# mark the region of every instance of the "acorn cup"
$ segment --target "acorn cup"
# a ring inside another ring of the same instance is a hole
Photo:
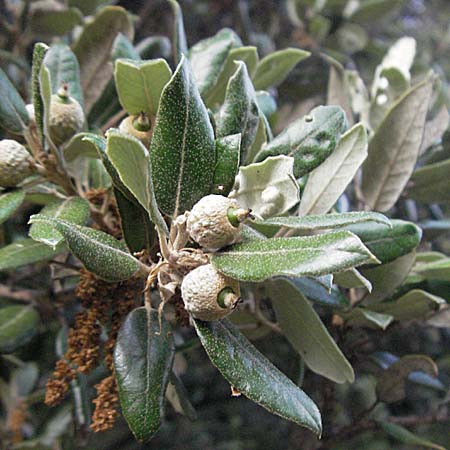
[[[232,313],[240,300],[240,293],[239,282],[220,273],[210,264],[206,264],[198,267],[187,274],[184,278],[181,287],[181,295],[186,309],[194,318],[205,321],[217,320],[227,316]]]
[[[151,135],[152,137],[151,123],[147,115],[143,112],[138,115],[133,115],[129,116],[122,120],[119,126],[119,131],[135,137],[142,142],[144,146],[148,148],[150,145]]]
[[[50,138],[56,146],[60,146],[69,140],[77,133],[82,130],[85,119],[84,113],[80,105],[77,100],[70,96],[68,84],[64,83],[58,91],[57,94],[52,95],[50,104],[49,127]]]
[[[238,240],[242,228],[242,224],[251,214],[251,210],[241,208],[236,200],[219,195],[212,194],[204,197],[194,205],[188,216],[186,224],[189,236],[202,247],[208,250],[213,251],[234,243]]]
[[[24,146],[14,140],[5,139],[0,141],[0,186],[5,188],[8,187],[15,187],[29,176],[33,174],[35,170],[33,159]]]

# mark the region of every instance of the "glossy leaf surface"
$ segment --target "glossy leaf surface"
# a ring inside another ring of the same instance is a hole
[[[227,320],[220,321],[204,322],[195,320],[194,324],[200,339],[212,362],[234,388],[271,412],[308,428],[320,435],[322,430],[320,413],[317,407],[309,397],[281,372],[264,356]]]
[[[118,336],[114,356],[114,364],[122,412],[132,432],[139,441],[148,441],[160,427],[162,418],[165,393],[171,370],[174,353],[173,339],[169,324],[163,318],[161,330],[158,321],[158,315],[156,311],[142,307],[136,309],[129,314],[122,326]]]
[[[34,308],[28,306],[18,305],[12,305],[0,309],[0,353],[10,353],[14,351],[19,347],[29,341],[37,332],[40,319],[39,320],[39,315]]]

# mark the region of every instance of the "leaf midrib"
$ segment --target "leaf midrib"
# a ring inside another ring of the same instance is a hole
[[[8,321],[0,325],[0,337],[2,332],[3,331],[14,325],[14,323],[21,319],[23,315],[30,311],[30,309],[28,308],[22,308],[20,312],[13,317]]]

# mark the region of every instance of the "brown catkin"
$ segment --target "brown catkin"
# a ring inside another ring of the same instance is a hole
[[[67,361],[63,359],[57,361],[55,369],[51,378],[47,382],[46,389],[45,404],[49,406],[54,406],[58,404],[62,401],[69,389],[69,384],[76,376],[75,369],[71,368]]]
[[[104,379],[98,384],[95,387],[97,392],[97,396],[93,401],[95,408],[92,418],[92,423],[90,427],[94,432],[101,432],[112,428],[119,414],[117,410],[119,399],[118,397],[116,381],[114,375],[110,375]]]
[[[109,283],[100,279],[85,269],[80,269],[80,279],[75,291],[77,297],[83,306],[84,310],[76,315],[74,326],[70,329],[68,337],[68,348],[63,358],[57,362],[55,372],[47,384],[46,403],[51,406],[60,402],[68,391],[70,381],[74,379],[77,373],[88,373],[100,363],[100,358],[103,354],[106,367],[110,374],[95,386],[97,393],[96,397],[93,401],[95,408],[92,418],[91,429],[96,432],[104,431],[112,427],[117,417],[118,397],[117,388],[114,375],[113,354],[118,332],[127,314],[137,306],[136,301],[137,297],[141,295],[143,288],[143,281],[136,279],[132,279],[119,283]],[[108,329],[108,339],[103,344],[101,341],[102,325]]]
[[[17,444],[23,441],[23,437],[22,429],[28,415],[26,402],[23,399],[19,398],[15,406],[12,410],[8,412],[6,427],[11,436],[11,444]]]

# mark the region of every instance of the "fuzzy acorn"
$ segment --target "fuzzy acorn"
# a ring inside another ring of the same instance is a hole
[[[70,96],[68,84],[64,83],[58,91],[57,94],[52,95],[50,104],[49,127],[50,138],[56,146],[58,146],[66,142],[83,128],[85,118],[83,110],[77,100]]]
[[[32,158],[24,146],[14,140],[6,139],[0,141],[0,187],[15,187],[34,172],[34,164]]]
[[[240,300],[240,291],[238,281],[230,278],[220,273],[210,264],[206,264],[198,267],[190,272],[185,276],[181,285],[181,295],[186,309],[194,318],[205,321],[218,320],[230,314],[235,308]]]
[[[119,130],[124,133],[128,134],[135,137],[142,142],[145,147],[149,147],[152,133],[151,128],[151,123],[147,115],[143,111],[141,114],[129,116],[122,120],[119,126]]]
[[[189,236],[202,247],[208,250],[213,251],[234,243],[238,240],[242,228],[242,224],[250,215],[251,211],[247,209],[241,209],[236,200],[219,195],[212,194],[204,197],[194,205],[188,216],[186,224]]]

